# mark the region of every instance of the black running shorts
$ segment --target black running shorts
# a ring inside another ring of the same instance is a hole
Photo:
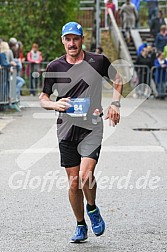
[[[97,161],[98,163],[98,159],[100,154],[101,146],[101,144],[87,143],[84,140],[78,143],[77,141],[72,141],[62,140],[59,144],[60,153],[61,161],[61,166],[66,168],[80,165],[81,159],[83,157],[88,157],[93,159]]]

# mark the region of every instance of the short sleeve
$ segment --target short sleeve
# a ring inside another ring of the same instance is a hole
[[[55,79],[51,77],[50,78],[48,73],[50,72],[51,74],[53,71],[51,66],[49,65],[48,64],[46,71],[46,75],[44,79],[43,93],[45,93],[49,95],[49,96],[53,93],[53,89],[52,88],[55,82]]]
[[[106,56],[103,56],[103,65],[102,72],[102,76],[104,76],[110,79],[110,80],[114,80],[117,72],[116,70],[112,65],[109,60]]]

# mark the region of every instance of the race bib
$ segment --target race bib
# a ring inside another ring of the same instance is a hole
[[[73,98],[69,99],[72,101],[70,103],[71,107],[65,111],[69,115],[73,117],[84,117],[88,114],[87,113],[90,106],[90,98]]]

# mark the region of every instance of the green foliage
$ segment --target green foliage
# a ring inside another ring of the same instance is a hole
[[[37,0],[39,1],[29,0],[30,1],[25,0],[5,1],[5,0],[0,2],[0,37],[7,41],[8,41],[10,37],[15,37],[23,43],[24,49],[24,54],[30,51],[32,43],[35,42],[39,43],[40,49],[42,51],[44,59],[49,61],[60,55],[64,53],[64,50],[61,41],[61,29],[64,24],[69,21],[76,20],[78,12],[79,4],[79,0]]]

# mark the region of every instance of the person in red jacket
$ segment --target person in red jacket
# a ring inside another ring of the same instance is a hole
[[[32,48],[30,52],[28,52],[27,57],[27,59],[30,64],[28,66],[28,74],[30,77],[30,85],[31,91],[30,89],[30,94],[35,96],[35,90],[37,89],[38,83],[38,78],[36,77],[35,76],[34,72],[39,72],[40,68],[40,63],[41,63],[43,59],[42,58],[42,54],[38,49],[38,44],[34,43],[33,42]]]
[[[114,2],[113,4],[113,0],[108,0],[106,3],[107,18],[107,23],[109,27],[111,25],[110,18],[109,14],[108,9],[111,9],[113,13],[114,17],[115,16],[115,12],[116,8]]]

